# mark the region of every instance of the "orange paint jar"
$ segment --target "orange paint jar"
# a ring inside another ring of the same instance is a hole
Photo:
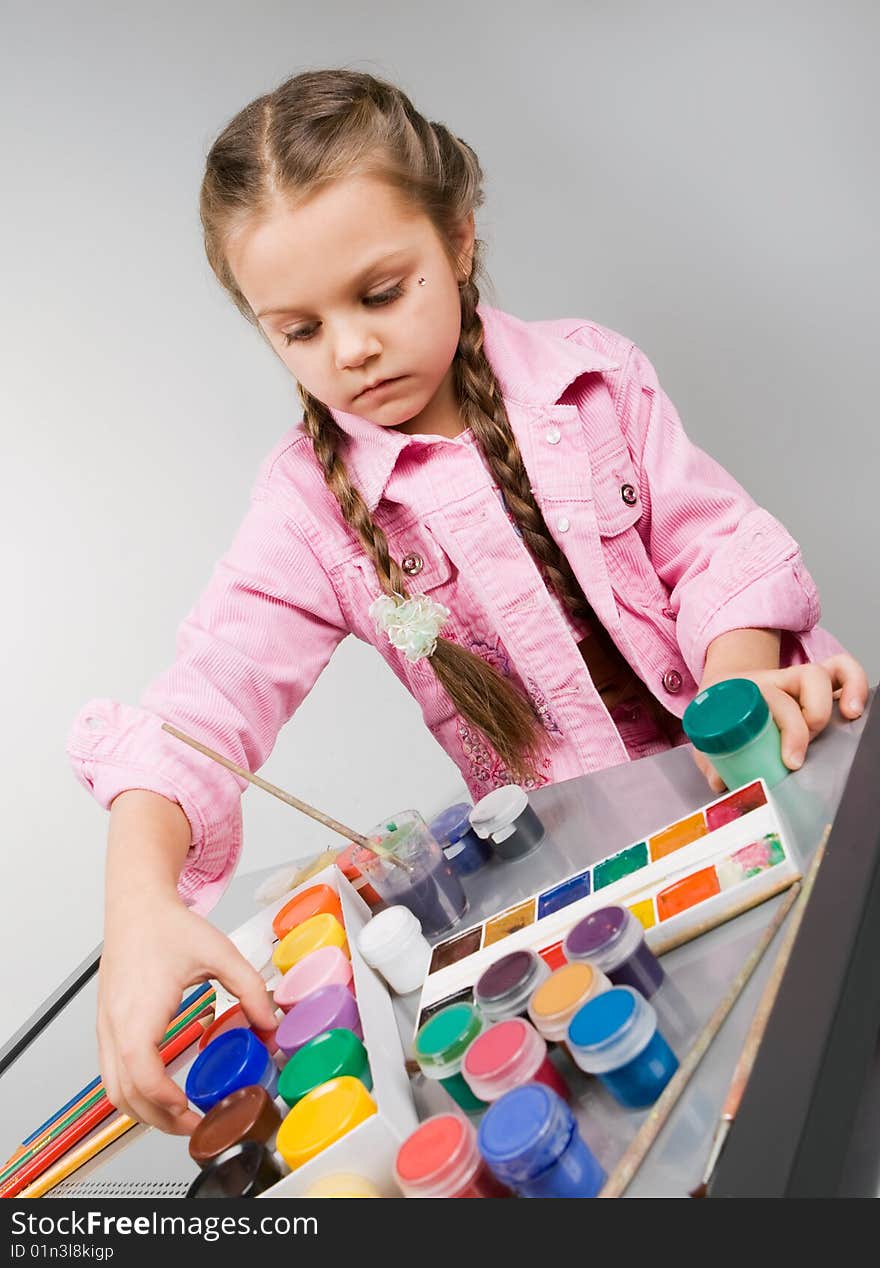
[[[276,937],[281,940],[295,927],[314,916],[324,913],[332,915],[342,924],[343,918],[339,897],[335,890],[325,884],[318,884],[301,891],[288,901],[276,914],[272,922],[272,927]]]

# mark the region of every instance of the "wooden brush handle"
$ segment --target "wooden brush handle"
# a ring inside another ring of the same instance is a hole
[[[272,784],[246,770],[219,753],[184,733],[168,723],[162,723],[162,729],[225,767],[246,780],[268,792],[339,834],[349,841],[370,849],[370,844],[366,837]]]

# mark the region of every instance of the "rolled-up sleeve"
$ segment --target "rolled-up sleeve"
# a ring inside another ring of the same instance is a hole
[[[155,791],[180,804],[191,826],[192,841],[178,884],[179,894],[193,909],[205,913],[217,902],[235,869],[242,845],[241,794],[248,782],[161,729],[166,721],[253,773],[267,760],[281,728],[302,702],[348,630],[331,582],[301,529],[279,501],[258,486],[229,550],[218,562],[208,584],[178,629],[174,663],[150,682],[136,708],[104,697],[88,701],[74,719],[66,750],[76,777],[106,810],[117,795],[132,788]]]
[[[676,409],[660,384],[653,365],[639,348],[631,346],[618,400],[618,414],[639,474],[646,545],[657,575],[669,590],[681,654],[696,682],[701,682],[708,646],[719,635],[738,628],[767,628],[803,635],[812,630],[821,616],[818,590],[803,561],[799,545],[776,518],[756,503],[723,467],[688,439]]]

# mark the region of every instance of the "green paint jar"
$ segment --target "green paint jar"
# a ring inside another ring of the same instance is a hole
[[[757,685],[749,679],[731,678],[717,683],[700,692],[686,708],[682,721],[683,729],[696,749],[705,753],[729,789],[733,790],[757,779],[763,779],[770,789],[790,773],[781,756],[781,734]]]
[[[344,1075],[356,1076],[370,1092],[373,1086],[366,1049],[361,1040],[349,1029],[339,1027],[325,1031],[311,1039],[290,1057],[281,1072],[278,1083],[278,1094],[291,1108],[310,1092],[324,1083]]]
[[[470,1045],[483,1029],[483,1018],[474,1006],[467,1002],[460,1002],[439,1010],[419,1029],[415,1042],[415,1057],[425,1077],[438,1080],[462,1110],[469,1114],[480,1113],[486,1108],[486,1103],[474,1095],[461,1073],[463,1058]]]

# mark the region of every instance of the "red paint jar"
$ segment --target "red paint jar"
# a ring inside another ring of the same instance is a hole
[[[443,1113],[430,1117],[420,1124],[401,1145],[396,1157],[394,1170],[397,1183],[406,1197],[449,1198],[488,1198],[511,1197],[512,1193],[493,1176],[478,1150],[476,1129],[470,1121],[459,1115]]]
[[[461,1069],[462,1076],[472,1091],[481,1101],[492,1102],[514,1088],[529,1082],[542,1082],[565,1100],[569,1100],[570,1093],[562,1077],[549,1058],[546,1041],[531,1023],[519,1016],[498,1022],[488,1027],[471,1043],[464,1056]]]
[[[336,865],[360,896],[370,908],[375,908],[381,905],[383,900],[379,894],[357,868],[353,857],[358,847],[354,843],[342,851],[336,860]]]

